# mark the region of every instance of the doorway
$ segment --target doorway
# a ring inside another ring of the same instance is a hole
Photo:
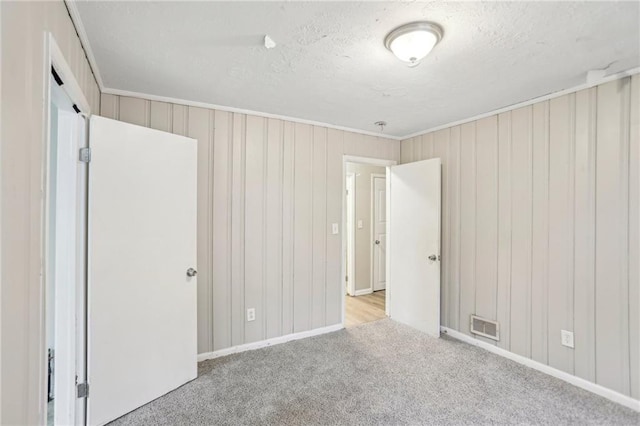
[[[344,156],[344,192],[343,201],[345,238],[343,262],[345,275],[344,298],[344,327],[351,327],[386,318],[387,293],[386,276],[386,246],[387,210],[386,206],[387,190],[387,166],[396,165],[394,161]]]
[[[85,368],[85,316],[84,307],[86,272],[86,237],[87,173],[86,164],[78,161],[78,153],[87,143],[87,121],[64,88],[60,75],[52,68],[50,79],[49,125],[49,136],[47,164],[45,258],[46,388],[46,425],[61,424],[84,424],[84,400],[76,398],[76,382],[84,380]]]

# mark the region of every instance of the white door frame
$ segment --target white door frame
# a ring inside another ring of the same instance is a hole
[[[386,174],[376,173],[371,173],[370,177],[371,193],[371,199],[370,222],[370,233],[371,239],[375,240],[374,234],[375,226],[374,220],[375,216],[375,178],[384,178],[386,183]],[[374,271],[375,267],[374,262],[374,253],[375,247],[371,240],[370,245],[370,265],[371,269],[370,278],[370,287],[372,292],[376,291],[374,284]],[[386,291],[386,285],[385,288]]]
[[[41,220],[41,238],[40,257],[41,279],[38,298],[40,308],[39,313],[39,345],[38,349],[41,362],[38,384],[35,391],[39,399],[39,411],[36,416],[39,424],[47,424],[47,377],[48,373],[47,344],[48,336],[46,318],[47,295],[46,291],[49,278],[47,274],[51,262],[50,243],[49,233],[52,225],[49,204],[51,193],[49,174],[51,157],[51,116],[50,112],[51,94],[51,73],[52,67],[64,83],[62,89],[79,110],[81,115],[86,118],[91,114],[90,106],[70,67],[51,33],[45,33],[43,42],[45,53],[43,75],[44,98],[43,107],[43,116],[45,120],[45,125],[43,129],[43,158],[41,166],[42,174],[41,189],[43,196],[41,200],[41,210],[43,214]],[[85,289],[84,282],[77,282],[78,286],[73,293],[68,295],[78,314],[76,320],[67,323],[67,334],[76,337],[76,342],[84,342],[84,314],[85,305],[83,297]],[[84,424],[84,399],[76,401],[75,422]],[[84,358],[75,360],[76,367],[81,366],[76,372],[80,380],[84,380]],[[76,272],[76,277],[82,277],[84,273],[84,262],[76,262],[80,266]],[[84,352],[84,348],[77,348],[76,354],[79,358]],[[82,137],[86,145],[86,133]],[[71,391],[75,394],[75,382]]]
[[[342,186],[341,200],[342,212],[342,219],[343,229],[346,229],[346,181],[347,163],[353,163],[386,167],[387,199],[386,208],[388,217],[389,207],[389,166],[397,165],[399,163],[395,160],[390,160],[366,157],[343,155]],[[345,261],[347,249],[347,241],[346,232],[342,232],[342,239],[341,267],[342,279],[341,304],[342,305],[341,316],[341,322],[344,327],[345,324],[345,313],[346,293],[343,288],[346,288],[346,268]],[[385,309],[386,314],[389,315],[388,308],[388,304],[390,289],[388,278],[388,259],[387,261],[387,281]],[[388,221],[387,223],[387,234],[388,232]]]
[[[354,266],[355,258],[355,201],[356,191],[355,180],[356,174],[347,172],[346,177],[346,181],[345,190],[350,190],[351,192],[346,194],[347,206],[347,215],[344,228],[347,239],[347,266],[346,277],[348,277],[347,286],[348,294],[355,297],[355,270]],[[352,216],[350,219],[348,212],[350,204]],[[349,177],[351,180],[351,187],[347,186],[349,182]]]

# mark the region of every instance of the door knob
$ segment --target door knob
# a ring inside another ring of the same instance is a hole
[[[437,259],[436,255],[433,254],[429,256],[428,259],[432,261],[436,261]]]
[[[380,244],[380,241],[379,240],[375,240],[375,244],[378,245]]]
[[[189,268],[188,270],[187,268],[186,275],[189,277],[193,277],[197,275],[197,271],[193,268]]]

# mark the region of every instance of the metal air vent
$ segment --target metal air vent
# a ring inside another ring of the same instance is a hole
[[[499,326],[498,322],[490,320],[473,315],[470,315],[470,330],[472,334],[474,334],[489,338],[494,340],[499,341]]]

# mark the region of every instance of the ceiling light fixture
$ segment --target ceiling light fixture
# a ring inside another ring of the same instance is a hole
[[[427,56],[443,36],[443,30],[439,25],[429,22],[414,22],[400,26],[389,33],[385,38],[385,46],[389,50],[400,60],[406,62],[411,66],[417,65],[421,59]]]

